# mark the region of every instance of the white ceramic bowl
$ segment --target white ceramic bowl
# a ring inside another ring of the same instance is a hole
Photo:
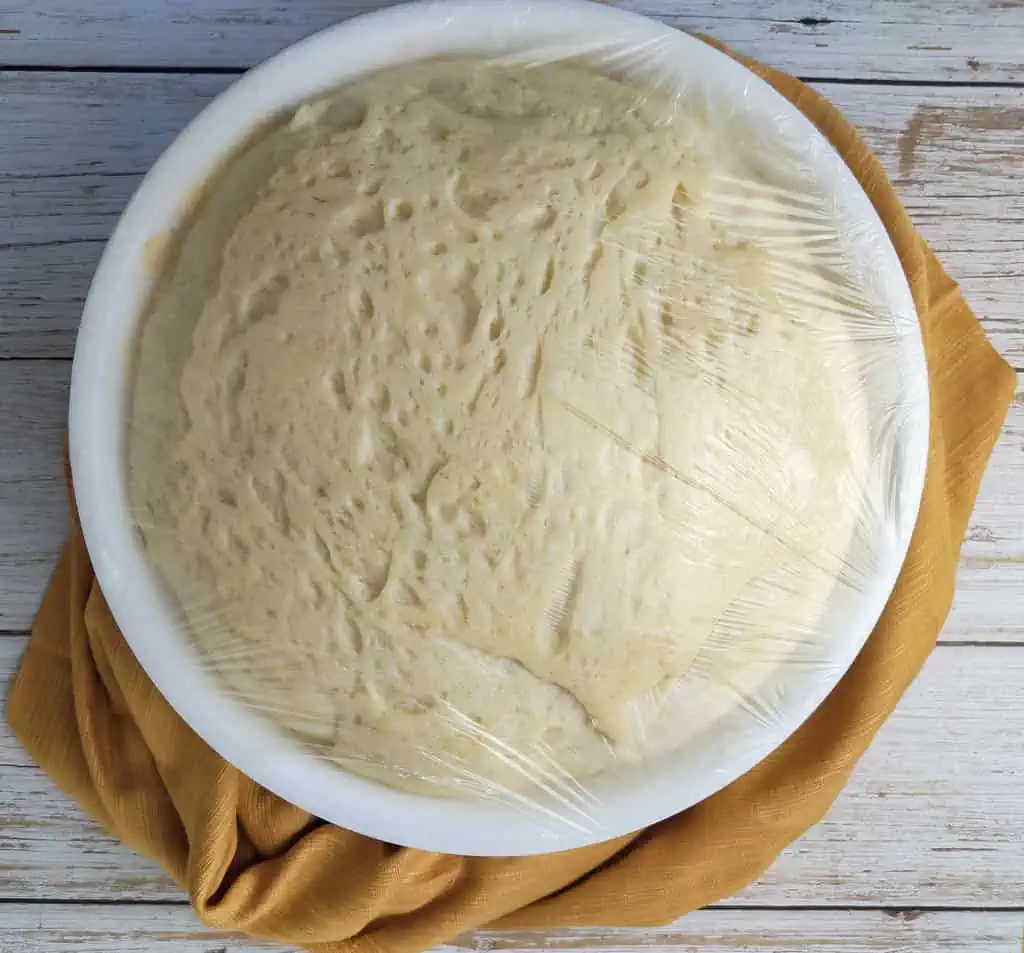
[[[87,545],[108,603],[131,648],[160,691],[191,727],[226,759],[276,794],[333,823],[391,842],[426,849],[477,855],[520,855],[572,848],[633,831],[690,807],[735,779],[780,745],[824,699],[858,653],[884,607],[906,553],[923,486],[928,434],[927,375],[914,305],[899,260],[871,204],[844,163],[806,119],[771,88],[735,62],[696,39],[630,13],[582,0],[510,1],[444,0],[390,8],[349,21],[304,40],[245,75],[192,122],[150,171],[122,217],[104,253],[87,299],[76,348],[71,391],[70,450],[77,500]],[[539,810],[518,809],[506,803],[436,798],[391,789],[314,758],[251,712],[224,696],[211,676],[200,668],[147,561],[129,512],[125,466],[126,401],[133,341],[152,278],[146,244],[172,231],[190,195],[253,128],[271,116],[360,75],[390,65],[440,54],[501,55],[542,47],[552,51],[578,49],[581,43],[597,49],[659,47],[660,69],[682,83],[701,83],[722,103],[770,126],[769,132],[801,151],[808,174],[835,196],[835,211],[848,222],[852,251],[897,322],[912,330],[897,337],[895,365],[902,376],[890,488],[893,515],[892,536],[876,573],[857,594],[839,593],[828,610],[828,637],[819,648],[820,666],[790,666],[772,693],[773,717],[760,723],[742,711],[672,757],[626,775],[596,778],[589,787],[594,799],[586,822],[561,822]]]

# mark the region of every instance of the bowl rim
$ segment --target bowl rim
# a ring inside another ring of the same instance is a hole
[[[208,104],[153,165],[122,215],[106,247],[88,293],[74,354],[69,417],[70,460],[82,531],[106,602],[132,651],[167,702],[211,748],[265,788],[317,816],[364,835],[415,848],[466,855],[517,856],[581,847],[629,833],[687,809],[732,782],[777,748],[818,707],[852,663],[882,613],[905,557],[923,491],[930,412],[925,354],[913,298],[899,258],[873,205],[844,161],[805,116],[765,82],[724,53],[691,36],[634,13],[587,0],[502,0],[433,0],[387,7],[337,24],[292,45],[243,76]],[[214,681],[192,658],[147,563],[130,514],[124,460],[126,406],[137,323],[151,287],[152,243],[172,231],[195,190],[254,127],[285,110],[371,70],[428,55],[483,51],[506,44],[510,25],[524,37],[625,36],[665,40],[715,83],[782,116],[792,130],[815,141],[820,162],[812,171],[838,190],[855,214],[855,227],[873,244],[872,265],[881,271],[892,312],[915,329],[899,338],[906,375],[897,523],[892,551],[860,603],[846,639],[831,647],[825,669],[748,745],[659,768],[605,793],[596,814],[484,800],[443,798],[401,791],[342,770],[303,751],[258,717],[217,694]]]

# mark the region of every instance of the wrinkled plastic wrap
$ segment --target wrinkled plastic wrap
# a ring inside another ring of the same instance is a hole
[[[840,205],[816,181],[806,154],[702,92],[663,81],[658,45],[624,41],[614,47],[528,50],[495,60],[445,59],[387,69],[292,111],[255,135],[205,186],[167,252],[138,338],[127,458],[135,517],[149,557],[176,603],[198,654],[226,693],[321,758],[391,786],[441,796],[498,800],[578,828],[591,824],[603,776],[633,777],[698,745],[713,752],[721,722],[741,711],[754,738],[789,707],[787,671],[815,669],[834,682],[832,641],[900,535],[897,493],[901,401],[898,339],[916,330],[892,314],[868,266],[854,254]]]

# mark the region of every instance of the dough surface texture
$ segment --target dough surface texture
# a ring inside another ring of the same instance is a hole
[[[580,779],[670,751],[713,720],[700,686],[726,684],[738,699],[754,693],[795,642],[810,638],[849,553],[864,495],[867,427],[855,350],[824,274],[799,238],[802,210],[758,180],[756,158],[735,154],[729,134],[674,102],[573,65],[485,67],[469,61],[438,61],[390,70],[303,107],[255,137],[211,179],[163,262],[139,335],[129,436],[130,495],[149,557],[181,607],[201,654],[229,691],[325,756],[394,785],[495,795],[560,775]]]

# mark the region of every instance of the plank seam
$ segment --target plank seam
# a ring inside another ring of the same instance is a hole
[[[758,905],[738,904],[725,901],[699,909],[706,911],[718,911],[738,913],[775,913],[798,912],[802,913],[849,912],[855,913],[878,912],[896,919],[912,920],[920,915],[938,913],[1024,914],[1024,906],[1007,906],[909,905],[859,905],[843,904],[837,905],[819,904],[797,905]],[[113,899],[99,898],[68,899],[31,897],[22,899],[11,897],[0,897],[0,907],[8,906],[71,907],[187,907],[190,903],[183,894],[181,899],[157,898],[145,900],[134,898]],[[606,929],[633,929],[605,924]]]
[[[232,76],[241,75],[258,64],[213,66],[193,65],[131,65],[99,64],[77,65],[0,63],[0,73],[98,73],[114,75],[193,75]],[[1024,81],[1010,80],[957,80],[897,78],[799,75],[797,78],[806,83],[829,85],[936,88],[995,89],[1024,89]]]

